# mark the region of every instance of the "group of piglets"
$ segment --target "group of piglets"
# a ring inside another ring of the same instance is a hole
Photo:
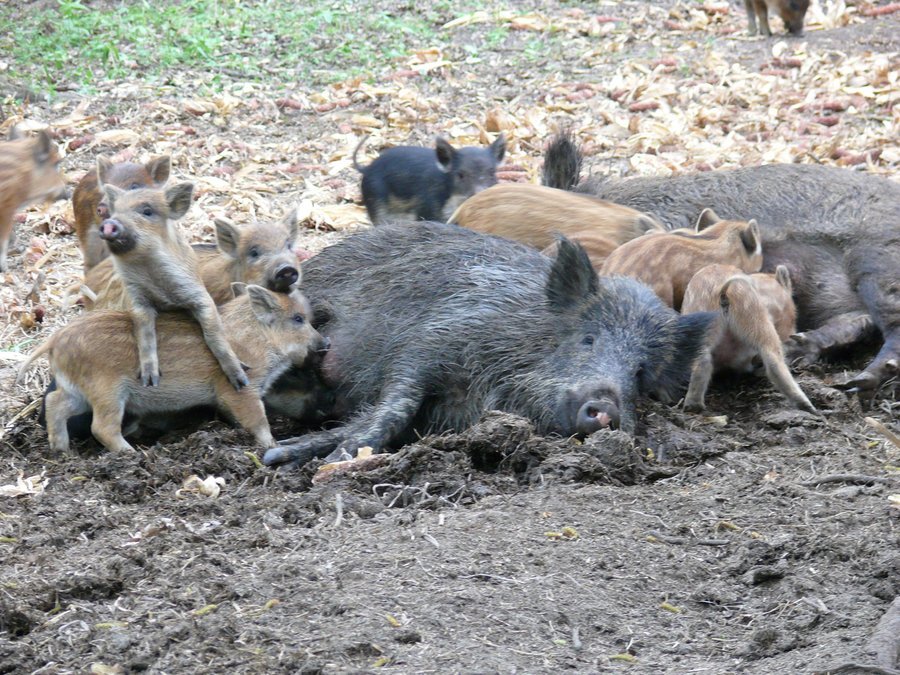
[[[350,236],[302,263],[302,274],[292,247],[298,225],[292,212],[279,223],[234,224],[216,220],[218,247],[187,245],[176,223],[190,208],[192,184],[168,182],[169,160],[161,157],[142,165],[113,165],[103,159],[81,182],[73,198],[85,265],[86,312],[37,349],[20,372],[47,354],[55,380],[45,401],[50,446],[65,450],[73,422],[92,411],[91,432],[108,448],[130,448],[124,436],[146,426],[162,426],[190,406],[208,406],[227,412],[267,447],[264,463],[300,465],[314,458],[347,459],[368,445],[375,452],[400,445],[421,434],[464,428],[493,408],[531,418],[540,433],[584,436],[606,427],[636,432],[636,402],[644,395],[675,403],[683,396],[687,409],[702,410],[711,374],[719,368],[760,369],[795,406],[816,411],[785,365],[783,343],[808,364],[830,349],[881,333],[885,345],[867,369],[851,380],[848,386],[873,390],[896,374],[900,357],[900,186],[884,179],[822,166],[777,165],[672,177],[580,182],[581,153],[565,134],[553,140],[545,154],[544,185],[496,185],[495,171],[506,150],[502,136],[487,148],[454,148],[440,139],[434,149],[399,147],[385,152],[363,169],[363,198],[376,227]],[[276,444],[266,420],[267,410],[320,429]],[[323,418],[336,421],[322,431]]]

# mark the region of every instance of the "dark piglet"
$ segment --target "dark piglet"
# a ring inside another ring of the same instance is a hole
[[[73,210],[75,218],[75,228],[83,256],[85,273],[109,256],[109,249],[100,236],[99,224],[110,215],[108,204],[100,188],[100,184],[111,184],[126,191],[146,187],[161,187],[168,179],[170,171],[170,156],[159,156],[143,164],[128,162],[114,163],[103,157],[98,157],[96,169],[87,172],[77,185],[72,196]]]
[[[712,314],[681,316],[663,305],[648,287],[627,278],[599,279],[582,247],[562,238],[555,260],[515,242],[441,223],[393,224],[349,237],[303,263],[304,288],[313,304],[317,327],[332,343],[322,367],[325,382],[335,389],[338,409],[349,415],[343,426],[293,439],[265,453],[266,464],[301,464],[314,457],[355,455],[359,447],[370,446],[377,451],[415,438],[415,434],[467,428],[486,410],[497,409],[529,417],[541,433],[584,436],[605,427],[635,431],[635,398],[648,393],[667,399],[687,383],[693,360],[703,346]]]
[[[354,151],[353,162],[356,169],[363,175],[361,185],[363,200],[370,219],[375,226],[396,219],[446,221],[456,208],[467,198],[497,183],[496,168],[505,155],[506,142],[502,134],[487,148],[474,147],[454,148],[445,139],[437,137],[434,148],[398,146],[384,151],[366,167],[358,165],[356,155],[367,138],[362,139]]]
[[[815,165],[775,164],[668,177],[591,180],[576,189],[649,213],[671,229],[690,227],[707,206],[726,219],[757,219],[763,240],[764,272],[774,272],[778,265],[786,265],[793,281],[800,333],[793,348],[787,347],[788,357],[802,356],[809,362],[815,361],[823,350],[855,343],[862,338],[880,332],[884,345],[868,367],[845,384],[849,388],[873,389],[900,372],[900,184],[887,179],[845,169]],[[572,173],[579,150],[569,137],[559,137],[551,143],[545,156],[544,181],[551,186],[572,189],[580,178]]]
[[[767,37],[772,35],[768,20],[768,14],[770,10],[779,16],[784,23],[785,29],[792,35],[799,36],[803,34],[804,19],[809,6],[809,0],[744,0],[745,7],[748,15],[748,31],[750,35],[757,35],[757,19],[760,32]]]

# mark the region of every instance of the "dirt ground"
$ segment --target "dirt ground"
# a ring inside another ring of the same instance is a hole
[[[503,673],[587,672],[748,673],[896,672],[900,665],[870,667],[898,646],[900,581],[900,449],[866,421],[867,416],[900,433],[896,384],[864,401],[833,386],[873,356],[874,344],[798,373],[798,381],[823,416],[792,411],[764,380],[732,377],[716,380],[705,417],[646,401],[636,435],[599,431],[584,442],[536,437],[525,419],[489,412],[476,427],[407,445],[377,470],[312,485],[316,464],[292,473],[262,468],[248,434],[215,421],[128,453],[110,453],[90,441],[63,457],[50,452],[32,406],[47,380],[43,369],[21,389],[12,384],[20,356],[81,311],[65,293],[79,279],[81,261],[65,203],[28,210],[0,297],[2,319],[0,487],[34,476],[21,497],[0,496],[0,673],[498,672]],[[221,94],[202,94],[203,73],[173,72],[163,84],[114,83],[89,96],[64,91],[52,101],[4,102],[7,117],[48,121],[69,153],[64,163],[72,185],[101,152],[120,159],[172,152],[177,175],[197,180],[199,197],[185,223],[195,239],[210,239],[212,215],[268,219],[299,203],[307,226],[300,243],[315,251],[365,224],[349,154],[363,132],[374,135],[369,152],[388,142],[426,142],[438,130],[465,144],[503,129],[511,139],[504,179],[536,180],[542,144],[557,125],[569,126],[586,145],[589,169],[627,174],[687,170],[772,161],[820,161],[891,176],[898,170],[897,78],[900,14],[864,17],[867,5],[817,5],[816,22],[802,40],[745,38],[745,14],[736,4],[623,3],[603,5],[516,3],[525,26],[488,47],[497,19],[456,27],[451,47],[418,53],[367,80],[316,88],[299,83],[234,82]],[[182,488],[190,475],[223,478],[217,498]],[[458,17],[442,4],[427,9],[438,25]],[[298,433],[286,420],[274,420],[276,438]],[[679,110],[705,105],[687,128]],[[0,97],[14,93],[15,82],[0,79]],[[622,25],[594,19],[606,14],[630,18]],[[643,110],[643,91],[661,107]],[[482,45],[476,60],[463,45]]]

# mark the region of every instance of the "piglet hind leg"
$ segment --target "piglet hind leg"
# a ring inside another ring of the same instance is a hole
[[[114,390],[99,400],[93,401],[93,418],[91,430],[96,439],[108,449],[115,451],[134,451],[133,447],[128,443],[122,434],[122,423],[124,415],[124,402],[119,399]]]
[[[45,406],[48,440],[51,450],[58,452],[65,452],[69,450],[70,443],[67,422],[72,417],[88,411],[90,408],[82,398],[62,389],[56,389],[47,394]]]

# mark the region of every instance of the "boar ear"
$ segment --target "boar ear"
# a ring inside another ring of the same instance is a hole
[[[717,215],[713,209],[709,208],[705,208],[700,214],[695,225],[695,231],[699,232],[723,220]]]
[[[246,290],[250,298],[251,307],[255,315],[260,322],[265,325],[272,325],[277,319],[279,314],[282,310],[281,306],[274,294],[265,288],[257,285],[247,285]]]
[[[247,294],[247,284],[243,282],[232,282],[230,285],[233,295],[236,298],[241,296]]]
[[[441,137],[437,137],[435,143],[435,147],[437,158],[437,164],[439,169],[447,174],[452,170],[456,151],[447,140]]]
[[[673,323],[674,330],[668,343],[668,353],[654,360],[653,364],[647,364],[640,380],[642,392],[652,394],[664,401],[673,401],[680,395],[690,378],[693,365],[707,345],[708,335],[713,323],[718,317],[718,312],[696,312],[678,316]]]
[[[173,185],[165,190],[165,196],[169,209],[169,219],[177,220],[184,216],[190,208],[192,201],[192,196],[194,185],[189,182],[184,182]]]
[[[758,223],[755,219],[751,219],[747,224],[749,226],[741,230],[740,236],[744,247],[749,255],[762,253],[762,246]]]
[[[231,258],[236,258],[238,246],[240,239],[240,232],[233,222],[224,218],[215,218],[214,222],[216,230],[216,234],[217,246],[220,251]]]
[[[171,162],[170,156],[166,155],[153,158],[145,164],[145,169],[156,185],[161,186],[168,180],[170,174]]]
[[[118,187],[112,184],[103,184],[103,187],[110,213],[114,212],[114,206],[117,198],[122,195],[125,191]]]
[[[97,156],[96,168],[98,184],[102,186],[106,184],[110,172],[114,164],[107,158],[103,156]]]
[[[490,145],[490,150],[497,163],[501,162],[505,155],[506,147],[506,141],[505,136],[502,132],[499,137]]]
[[[46,164],[50,157],[52,149],[52,141],[49,134],[46,130],[43,129],[38,132],[33,151],[33,155],[35,162],[39,165]]]
[[[792,290],[792,283],[790,273],[788,269],[785,265],[778,265],[776,268],[775,275],[776,281],[790,293]]]
[[[589,296],[599,292],[599,284],[597,272],[593,268],[590,260],[583,247],[560,235],[558,242],[557,253],[547,281],[546,291],[551,307],[562,310],[570,309],[580,304]]]
[[[292,242],[296,238],[298,231],[298,214],[296,208],[292,208],[282,217],[281,224],[289,231],[289,236]]]

